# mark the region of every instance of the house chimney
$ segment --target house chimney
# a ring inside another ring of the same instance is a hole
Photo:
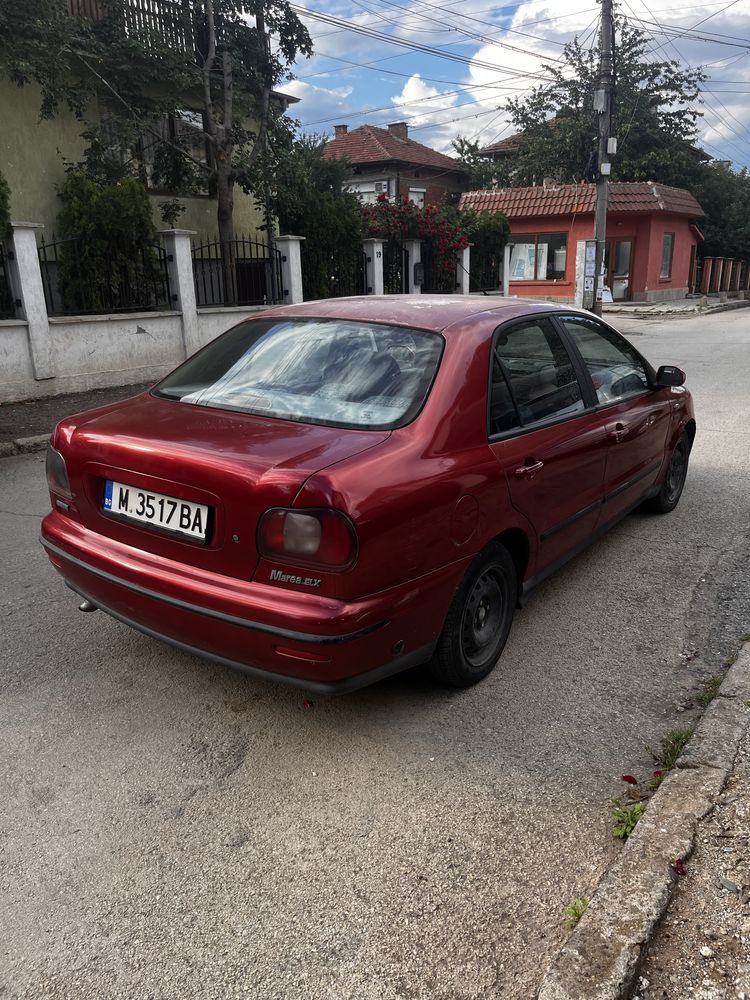
[[[387,127],[389,132],[397,138],[404,140],[408,140],[408,124],[405,122],[396,122],[394,123],[389,123]]]
[[[334,126],[335,139],[340,139],[347,135],[348,131],[348,125],[344,124],[339,124]]]

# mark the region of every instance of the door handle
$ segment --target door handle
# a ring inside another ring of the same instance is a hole
[[[524,478],[533,479],[536,474],[542,469],[544,465],[543,461],[531,458],[527,458],[522,466],[515,469],[514,475],[518,478]]]
[[[627,434],[629,430],[629,424],[624,421],[616,421],[607,425],[607,429],[609,436],[619,443]]]

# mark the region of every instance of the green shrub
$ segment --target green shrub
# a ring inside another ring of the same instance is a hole
[[[10,220],[10,188],[1,171],[0,174],[0,239],[8,237],[11,231]]]
[[[89,312],[102,310],[102,303],[117,302],[124,289],[138,287],[159,277],[158,261],[154,250],[157,234],[146,189],[138,178],[126,178],[114,183],[98,183],[77,170],[71,170],[58,190],[62,205],[58,220],[60,238],[76,242],[62,245],[58,257],[59,267],[58,284],[66,312]],[[128,307],[133,303],[122,301],[122,307]]]

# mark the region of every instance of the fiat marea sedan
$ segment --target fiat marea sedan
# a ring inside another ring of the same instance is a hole
[[[52,508],[42,524],[42,542],[52,563],[88,611],[99,609],[152,637],[232,667],[324,692],[350,690],[424,662],[439,682],[456,686],[472,685],[493,670],[506,642],[514,612],[532,588],[640,504],[660,514],[673,510],[681,497],[696,426],[682,370],[664,365],[657,371],[613,327],[585,312],[548,304],[470,297],[394,296],[329,300],[273,309],[242,322],[193,356],[147,393],[60,421],[49,444],[47,472]]]

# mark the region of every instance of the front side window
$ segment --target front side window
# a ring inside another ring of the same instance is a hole
[[[593,319],[585,317],[563,317],[562,321],[566,331],[577,347],[591,375],[599,404],[609,403],[631,394],[649,389],[649,380],[643,361],[633,347],[616,332]]]
[[[490,433],[499,433],[517,426],[517,419],[524,426],[540,421],[568,416],[583,410],[584,406],[581,390],[569,355],[560,337],[549,320],[539,319],[522,323],[498,332],[494,341],[493,372],[490,406]],[[501,373],[505,376],[514,407],[506,397],[499,377]]]
[[[565,278],[567,254],[567,234],[539,234],[512,236],[508,241],[511,247],[510,280],[558,280]]]
[[[267,318],[248,321],[232,329],[174,371],[153,390],[155,395],[186,403],[296,421],[352,428],[390,429],[404,425],[415,417],[426,399],[441,356],[443,341],[437,334],[405,328],[345,320]]]
[[[674,243],[674,233],[664,233],[663,237],[661,263],[660,274],[660,279],[667,279],[671,278]]]

